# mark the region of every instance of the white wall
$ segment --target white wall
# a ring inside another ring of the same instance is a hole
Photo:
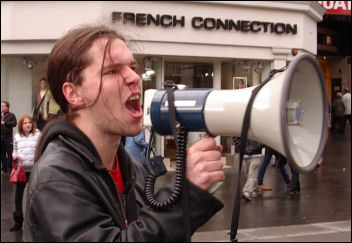
[[[7,100],[10,104],[10,111],[16,115],[17,121],[22,115],[26,114],[31,115],[32,107],[32,71],[28,69],[23,63],[22,59],[14,57],[9,57],[5,58],[1,57],[1,100]],[[17,126],[14,130],[14,134],[17,130]]]
[[[1,1],[1,40],[50,40],[59,38],[69,29],[81,23],[88,23],[94,21],[101,16],[101,2],[95,1],[14,1]]]
[[[324,9],[318,3],[309,1],[295,2],[264,1],[256,2],[240,2],[236,1],[222,2],[213,1],[201,2],[170,2],[150,1],[146,2],[124,1],[79,2],[75,1],[62,2],[50,1],[14,1],[1,2],[1,37],[4,54],[13,52],[18,49],[25,53],[33,52],[34,47],[38,53],[48,53],[54,40],[62,36],[68,30],[81,24],[94,23],[111,23],[111,15],[113,11],[138,13],[165,14],[175,15],[179,18],[185,15],[185,26],[168,27],[154,26],[137,27],[130,24],[118,24],[114,27],[123,32],[135,42],[136,52],[145,54],[156,55],[196,56],[205,57],[248,58],[273,59],[272,47],[289,49],[293,48],[302,49],[314,54],[316,53],[316,21],[321,21]],[[246,33],[237,31],[194,29],[191,25],[191,19],[196,16],[225,19],[289,23],[298,25],[298,35],[287,34],[281,35],[261,32],[255,33]],[[35,46],[34,40],[41,40],[42,50],[39,46]],[[19,40],[26,41],[22,44],[13,40]]]

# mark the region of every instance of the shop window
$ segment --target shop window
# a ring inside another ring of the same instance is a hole
[[[145,58],[140,58],[138,61],[138,65],[137,72],[140,76],[142,80],[142,83],[143,91],[148,89],[155,88],[156,86],[156,80],[155,63],[152,61],[154,61],[152,57],[143,57]]]
[[[155,89],[160,88],[161,80],[161,58],[159,57],[151,57],[139,56],[135,56],[135,57],[137,63],[137,67],[136,71],[138,75],[140,75],[142,82],[142,87],[143,91],[147,90],[148,89]]]
[[[183,63],[169,62],[165,62],[165,76],[164,80],[171,80],[178,84],[183,84],[189,87],[194,88],[213,88],[213,64],[203,63]]]

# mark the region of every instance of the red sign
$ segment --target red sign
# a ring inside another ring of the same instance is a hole
[[[351,1],[318,1],[319,4],[323,6],[326,10],[327,15],[328,14],[343,15],[351,15]]]

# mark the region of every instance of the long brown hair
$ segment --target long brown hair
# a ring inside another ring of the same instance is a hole
[[[47,69],[47,75],[49,86],[55,100],[58,104],[68,120],[72,119],[75,111],[71,109],[62,92],[62,85],[66,82],[71,82],[78,85],[82,83],[81,71],[89,65],[91,61],[86,54],[96,39],[107,38],[108,42],[105,48],[104,56],[112,40],[118,38],[125,41],[125,39],[115,31],[103,26],[84,26],[72,30],[56,42],[48,58]],[[98,95],[100,95],[100,90]]]
[[[77,85],[81,85],[83,80],[82,79],[81,72],[93,61],[89,59],[87,54],[92,45],[96,40],[104,38],[108,40],[104,51],[104,55],[102,63],[103,68],[106,53],[109,51],[112,40],[118,38],[125,41],[125,38],[114,30],[108,28],[108,27],[99,25],[101,26],[84,26],[73,29],[56,42],[48,58],[47,67],[47,79],[49,86],[49,88],[55,100],[60,107],[63,114],[63,118],[70,121],[76,116],[75,111],[72,107],[70,107],[62,91],[62,87],[65,82],[71,82]],[[46,125],[42,132],[41,138],[38,144],[35,156],[35,162],[40,158],[40,150],[46,131]],[[101,93],[102,73],[101,74],[99,92],[93,105],[96,101]]]

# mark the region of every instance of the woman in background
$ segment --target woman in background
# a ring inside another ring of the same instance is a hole
[[[22,229],[23,219],[22,202],[24,190],[30,175],[31,170],[34,164],[34,156],[37,143],[39,137],[41,133],[35,126],[31,117],[27,115],[23,115],[19,120],[18,125],[18,131],[14,137],[13,146],[13,160],[18,160],[22,161],[22,165],[26,173],[27,182],[20,182],[16,183],[15,202],[15,211],[13,214],[15,225],[9,231],[16,231]]]

